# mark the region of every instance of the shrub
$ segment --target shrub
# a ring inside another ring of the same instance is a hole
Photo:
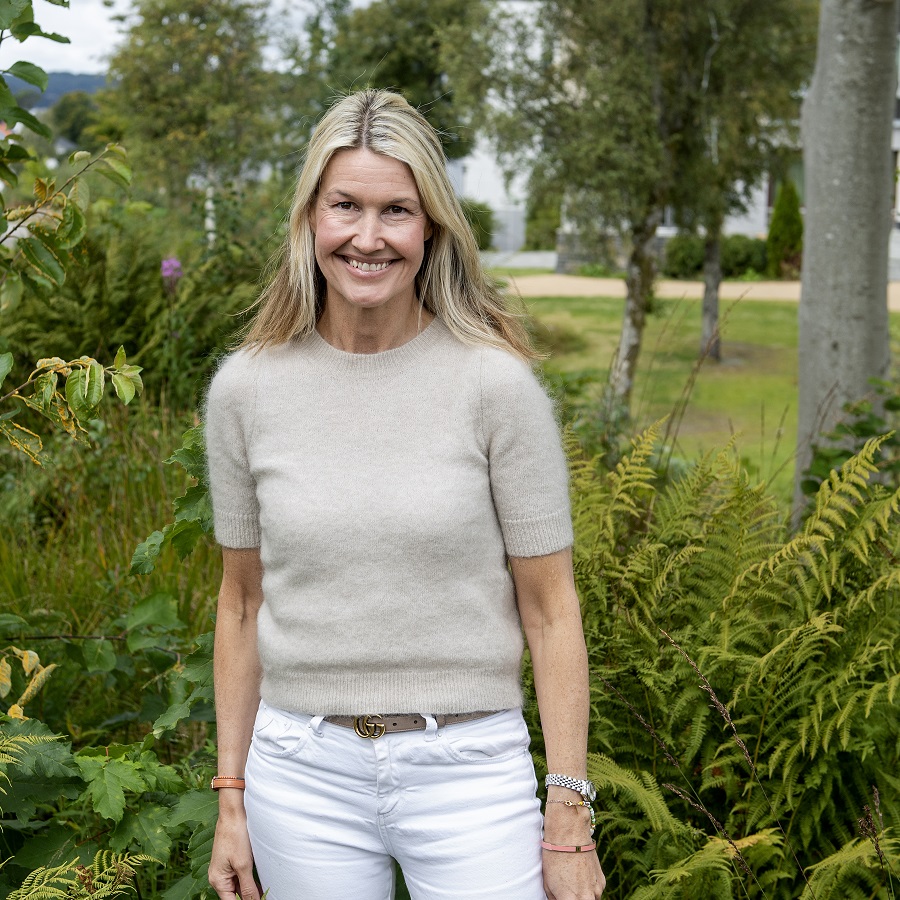
[[[461,202],[463,211],[475,236],[479,250],[486,250],[490,249],[495,228],[495,218],[492,209],[486,204],[470,199],[463,199]]]
[[[558,196],[552,197],[530,196],[527,204],[525,228],[525,243],[523,249],[527,251],[550,250],[556,249],[557,242],[556,233],[561,221],[561,202]]]
[[[797,191],[792,181],[786,179],[778,190],[766,244],[767,258],[767,273],[770,277],[781,278],[796,278],[800,271],[802,261],[803,239],[803,223]]]
[[[760,239],[737,234],[724,237],[721,246],[721,264],[723,278],[739,278],[752,273],[762,273],[766,271],[766,242]]]
[[[686,233],[679,233],[667,241],[665,248],[665,257],[662,269],[664,275],[671,278],[688,279],[697,276],[702,270],[704,259],[704,250],[703,239],[697,235]]]

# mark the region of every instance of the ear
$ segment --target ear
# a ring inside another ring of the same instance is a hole
[[[424,240],[428,240],[432,237],[433,233],[433,227],[430,219],[426,219],[426,225],[424,231]]]

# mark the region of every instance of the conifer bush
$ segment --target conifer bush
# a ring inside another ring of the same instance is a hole
[[[793,182],[787,178],[778,189],[766,243],[767,265],[767,273],[770,277],[794,279],[799,276],[802,261],[803,241],[803,222],[801,213],[799,196]]]

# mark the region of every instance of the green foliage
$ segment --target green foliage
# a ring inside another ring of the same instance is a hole
[[[887,435],[881,446],[885,457],[880,467],[882,481],[900,487],[900,436],[898,432],[900,407],[900,386],[890,382],[875,382],[873,386],[872,397],[853,403],[845,405],[840,422],[829,432],[820,436],[820,440],[813,444],[810,463],[801,480],[801,488],[806,496],[816,494],[822,481],[828,479],[832,470],[842,465],[860,450],[867,441],[882,435]]]
[[[235,179],[267,158],[270,141],[277,129],[271,101],[275,81],[264,71],[262,51],[268,36],[262,5],[252,0],[194,0],[180,3],[169,0],[134,0],[125,37],[110,61],[110,87],[99,95],[100,121],[93,129],[109,139],[126,140],[132,148],[140,176],[140,187],[154,195],[162,188],[170,205],[186,209],[186,185],[190,175],[215,188]]]
[[[448,158],[462,158],[472,151],[474,137],[467,111],[456,102],[454,86],[441,55],[445,45],[454,41],[468,43],[472,31],[484,18],[486,8],[481,0],[459,3],[454,0],[376,0],[363,8],[344,4],[334,18],[334,30],[327,56],[327,83],[331,91],[339,94],[366,87],[386,88],[401,92],[411,104],[419,108],[437,130]]]
[[[77,859],[59,866],[38,868],[28,876],[20,887],[7,895],[7,900],[72,900],[78,898],[97,900],[106,900],[132,893],[131,886],[137,869],[141,864],[153,861],[151,857],[143,854],[121,854],[99,851],[90,866],[79,864]]]
[[[881,440],[872,441],[821,485],[811,517],[797,536],[787,533],[783,511],[761,484],[753,484],[728,450],[700,459],[676,479],[662,485],[653,467],[658,426],[634,441],[631,452],[609,471],[584,458],[572,444],[572,500],[576,537],[574,560],[592,672],[589,770],[599,783],[599,841],[610,897],[797,897],[801,868],[807,871],[817,899],[850,896],[848,884],[869,885],[865,896],[886,896],[887,869],[899,867],[896,772],[900,766],[896,706],[900,684],[900,582],[895,561],[900,555],[900,492],[888,490],[872,478]],[[887,868],[854,837],[876,785],[885,822],[875,827]],[[536,730],[532,737],[540,760],[542,741]]]
[[[667,277],[683,279],[690,279],[698,277],[702,271],[704,260],[704,250],[703,239],[699,235],[683,232],[673,236],[665,243],[665,257],[661,272]]]
[[[557,194],[532,192],[529,196],[526,206],[525,239],[523,250],[527,251],[546,250],[555,250],[557,245],[557,238],[556,234],[561,222],[561,197]]]
[[[73,91],[62,96],[52,107],[50,117],[55,133],[69,141],[76,146],[96,153],[102,149],[104,142],[96,137],[95,132],[98,121],[98,105],[91,95],[84,91]]]
[[[495,226],[494,214],[489,205],[470,199],[463,199],[461,203],[464,214],[474,234],[479,250],[486,250],[490,249]]]
[[[763,274],[767,269],[766,244],[762,239],[737,234],[725,236],[721,241],[721,264],[723,278],[739,278],[755,274]]]
[[[770,277],[785,278],[797,278],[801,267],[803,243],[803,221],[800,208],[799,196],[792,180],[786,179],[778,189],[766,243],[767,259],[767,273]]]

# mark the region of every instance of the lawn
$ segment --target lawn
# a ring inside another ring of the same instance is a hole
[[[790,497],[797,412],[797,306],[793,303],[746,301],[722,305],[722,362],[704,362],[700,367],[674,441],[674,454],[688,458],[723,447],[733,438],[736,451],[751,473],[765,480],[785,499]],[[692,300],[657,300],[647,324],[631,408],[637,430],[674,411],[687,386],[698,357],[700,338],[700,303]],[[551,354],[544,364],[546,374],[589,375],[596,393],[602,388],[619,337],[623,300],[607,298],[537,298],[525,302],[538,323],[537,339]],[[900,313],[890,315],[894,359],[900,349]]]

